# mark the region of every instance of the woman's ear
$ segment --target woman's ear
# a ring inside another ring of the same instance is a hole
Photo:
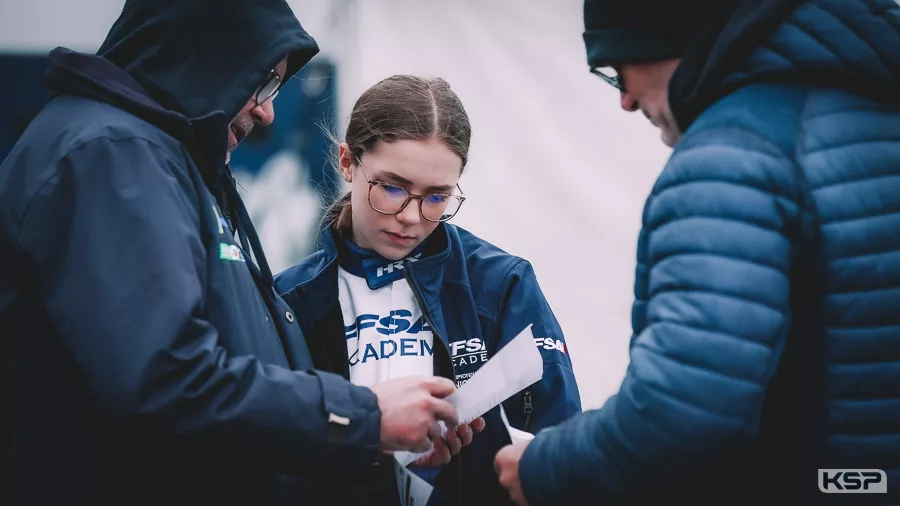
[[[352,182],[353,157],[349,146],[346,142],[339,144],[339,169],[342,177],[347,183]]]

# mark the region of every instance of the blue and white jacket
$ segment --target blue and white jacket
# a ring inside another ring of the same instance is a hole
[[[511,255],[458,227],[444,224],[438,227],[423,244],[423,255],[414,263],[396,262],[379,272],[401,267],[435,336],[434,349],[435,374],[455,380],[459,386],[510,340],[530,324],[544,361],[543,380],[503,403],[512,426],[532,432],[557,424],[582,411],[580,397],[562,331],[538,284],[532,266],[524,259]],[[348,356],[337,283],[341,239],[332,232],[325,232],[323,249],[276,276],[276,288],[295,313],[306,338],[316,368],[349,376]],[[485,414],[486,428],[439,474],[432,499],[443,498],[450,504],[510,504],[508,495],[499,487],[493,461],[495,453],[510,441],[499,415],[499,407]],[[398,328],[410,328],[395,322],[399,315],[385,315],[375,324]],[[323,495],[332,503],[346,487],[345,482]],[[371,266],[376,277],[379,266]]]

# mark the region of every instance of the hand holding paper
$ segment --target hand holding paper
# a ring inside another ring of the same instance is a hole
[[[440,437],[446,426],[444,420],[455,428],[457,421],[456,411],[446,398],[450,393],[455,391],[455,385],[448,379],[437,377],[409,377],[384,382],[372,388],[376,396],[382,414],[381,433],[381,448],[385,451],[416,449],[427,449],[431,447],[430,441]],[[440,425],[434,420],[440,420]]]
[[[541,380],[543,376],[543,360],[534,343],[531,324],[502,348],[460,388],[444,399],[456,408],[459,424],[468,424],[512,396],[531,385]],[[433,490],[432,486],[405,468],[411,463],[428,457],[434,450],[433,446],[431,450],[419,454],[402,451],[395,452],[395,465],[402,506],[426,504]],[[509,425],[505,413],[501,408],[501,417],[510,434],[512,441],[530,440],[531,434],[514,428]],[[442,432],[446,434],[446,427],[442,425]]]
[[[543,360],[534,343],[531,324],[503,347],[460,388],[445,398],[456,410],[460,424],[469,423],[527,387],[541,380],[543,376]],[[432,452],[433,448],[421,453],[397,452],[394,457],[404,466]],[[442,433],[446,433],[446,427],[442,426]]]
[[[474,434],[482,431],[485,426],[485,420],[480,417],[474,420],[469,424],[461,424],[454,430],[448,430],[444,435],[445,439],[440,439],[434,440],[434,451],[418,459],[410,465],[417,467],[439,467],[448,464],[452,457],[460,452],[462,448],[470,444],[474,438]]]

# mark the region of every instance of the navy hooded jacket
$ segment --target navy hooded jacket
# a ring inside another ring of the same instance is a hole
[[[894,0],[808,0],[762,32],[743,34],[729,31],[747,19],[734,19],[720,35],[713,53],[735,68],[721,75],[710,66],[700,75],[688,75],[707,95],[669,95],[680,126],[687,128],[646,202],[638,245],[631,361],[620,389],[604,406],[538,435],[521,458],[520,477],[530,506],[585,504],[900,504],[900,4]],[[831,472],[828,483],[819,482],[818,469],[881,469],[886,475],[888,494],[824,494],[845,484]],[[761,36],[743,58],[732,52],[743,35]],[[680,62],[699,72],[710,59],[686,57]],[[765,2],[748,1],[742,3],[743,14],[759,13]],[[684,78],[692,69],[679,66],[672,84]],[[707,103],[692,119],[697,103]]]
[[[581,412],[580,397],[562,331],[539,286],[531,265],[523,259],[509,254],[457,226],[442,224],[425,240],[419,261],[403,263],[404,273],[435,336],[433,353],[435,374],[452,379],[460,386],[510,340],[531,324],[534,337],[544,361],[543,380],[503,402],[511,426],[533,432],[552,426]],[[342,240],[336,233],[325,231],[323,235],[324,248],[302,262],[276,275],[276,288],[295,312],[317,368],[338,373],[349,379],[349,361],[341,307],[338,298],[338,269]],[[499,485],[493,462],[496,452],[510,440],[496,407],[484,415],[486,426],[437,476],[425,470],[417,471],[436,485],[431,504],[468,505],[511,505],[508,494]],[[341,485],[335,480],[323,504],[371,504],[354,500],[370,498],[380,476],[376,473]],[[402,310],[365,322],[380,327],[386,332],[411,333],[418,325],[414,322],[402,322]],[[354,482],[363,492],[354,491]]]
[[[308,480],[318,473],[340,474],[370,467],[378,452],[380,415],[374,395],[336,375],[311,371],[312,361],[292,311],[277,295],[258,240],[225,164],[228,122],[285,55],[291,76],[319,50],[283,0],[129,0],[97,56],[54,49],[45,81],[53,95],[0,167],[0,331],[5,347],[0,359],[5,405],[3,504],[83,504],[156,505],[195,501],[205,504],[303,504]]]

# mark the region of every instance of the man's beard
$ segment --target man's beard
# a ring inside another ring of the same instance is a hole
[[[232,152],[247,137],[248,137],[255,125],[254,121],[248,117],[236,116],[229,125],[229,136],[233,134],[235,137],[236,142],[235,147],[227,146],[225,164],[230,163]],[[238,133],[242,133],[241,137],[238,137]],[[231,129],[235,126],[234,130]]]

